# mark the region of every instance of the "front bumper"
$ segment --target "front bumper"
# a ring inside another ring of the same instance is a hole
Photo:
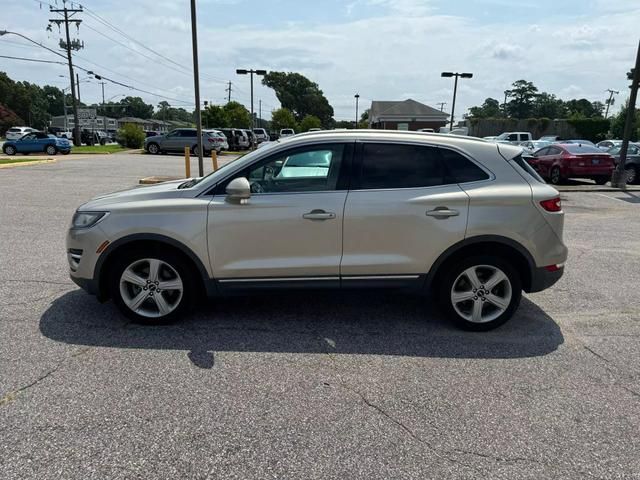
[[[531,285],[529,289],[527,289],[527,293],[539,292],[553,286],[562,276],[564,272],[564,265],[555,271],[550,271],[545,268],[537,268],[532,272]]]
[[[94,294],[98,293],[95,271],[96,264],[101,254],[97,252],[98,249],[104,241],[108,239],[99,224],[87,229],[69,229],[67,233],[66,244],[66,251],[69,258],[70,276],[74,282],[89,293]]]

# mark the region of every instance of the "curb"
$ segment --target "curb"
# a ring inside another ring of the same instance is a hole
[[[41,164],[54,163],[58,160],[51,158],[46,159],[36,160],[24,162],[16,162],[12,163],[0,164],[0,169],[17,167],[22,166],[31,166]]]
[[[170,176],[152,176],[148,177],[145,177],[139,180],[139,185],[149,185],[156,184],[169,181],[184,179],[186,182],[187,178],[182,177]]]

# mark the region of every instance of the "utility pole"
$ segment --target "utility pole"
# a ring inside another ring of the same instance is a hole
[[[251,70],[243,69],[237,69],[236,72],[239,75],[243,75],[250,74],[251,94],[251,128],[255,127],[254,126],[254,111],[253,78],[254,74],[262,76],[266,75],[268,71],[257,69],[259,70],[249,69]]]
[[[606,102],[606,110],[605,114],[604,119],[607,119],[610,106],[614,103],[613,96],[618,94],[621,92],[610,89],[605,90],[611,94]]]
[[[231,100],[232,84],[232,83],[231,81],[228,82],[228,86],[225,90],[227,93],[228,91],[228,102],[232,101]]]
[[[454,118],[455,104],[456,100],[458,79],[459,77],[464,78],[472,78],[474,74],[470,73],[464,73],[442,72],[440,77],[455,77],[452,108],[450,123],[450,130],[453,130]]]
[[[506,90],[505,89],[504,93],[503,112],[506,119],[507,116],[507,99],[509,92],[510,91]]]
[[[358,118],[359,100],[360,96],[357,92],[354,96],[355,100],[355,129],[358,129]]]
[[[260,98],[259,101],[259,121],[260,125],[258,126],[262,127],[262,112],[261,114],[262,108],[261,109],[262,102]]]
[[[195,107],[197,135],[198,164],[200,177],[204,176],[203,167],[202,127],[200,103],[199,78],[198,53],[197,42],[197,30],[196,7],[195,0],[191,0],[191,15],[192,37],[193,61],[195,100]]]
[[[81,102],[80,85],[79,75],[76,71],[76,82],[77,94],[78,104],[82,103]]]
[[[626,188],[626,176],[625,167],[629,145],[635,118],[636,103],[640,81],[640,43],[639,41],[636,59],[635,66],[627,75],[628,79],[632,80],[630,96],[627,108],[627,113],[623,137],[623,141],[620,152],[620,159],[618,164],[612,175],[611,184],[613,187],[622,188]]]
[[[106,134],[108,135],[107,120],[106,121],[105,106],[105,99],[104,86],[106,82],[102,81],[104,82],[100,82],[102,89],[102,96],[103,116],[103,127]]]
[[[440,106],[440,110],[441,112],[444,111],[444,106],[448,103],[446,102],[438,102],[440,103],[435,104]]]
[[[66,4],[66,0],[63,3],[64,8],[61,9],[50,7],[50,13],[63,14],[63,19],[50,19],[47,30],[51,31],[51,24],[55,24],[59,27],[64,23],[65,31],[66,41],[61,39],[59,43],[60,47],[66,51],[68,63],[73,105],[74,123],[74,129],[73,133],[74,141],[74,145],[78,146],[81,144],[78,111],[78,100],[76,97],[76,79],[74,73],[72,58],[72,50],[79,50],[85,47],[77,38],[71,41],[69,29],[69,24],[74,23],[78,29],[83,20],[71,18],[76,14],[83,12],[82,7],[78,8],[67,8]]]

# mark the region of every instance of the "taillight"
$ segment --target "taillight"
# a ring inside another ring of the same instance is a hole
[[[208,138],[208,142],[210,143],[214,143],[215,141],[214,139],[210,138]]]
[[[561,203],[561,199],[559,196],[554,198],[541,201],[540,200],[540,204],[544,209],[545,210],[549,212],[560,212],[562,209]]]

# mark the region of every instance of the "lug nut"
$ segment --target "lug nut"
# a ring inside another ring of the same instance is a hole
[[[476,301],[479,299],[477,298],[479,297],[475,296],[472,298]]]
[[[142,290],[145,290],[146,292],[147,288],[146,286],[142,288],[144,289]]]

